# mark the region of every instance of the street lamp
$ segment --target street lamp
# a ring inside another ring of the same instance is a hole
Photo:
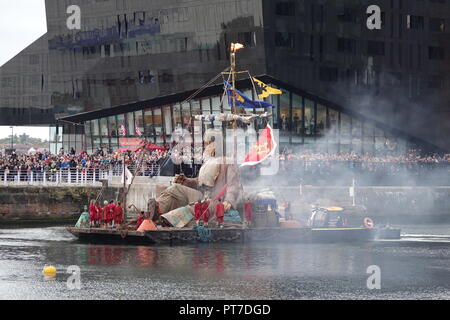
[[[14,138],[13,131],[13,127],[12,126],[10,127],[12,131],[11,138],[11,152],[13,149],[13,142],[14,144],[13,140]]]

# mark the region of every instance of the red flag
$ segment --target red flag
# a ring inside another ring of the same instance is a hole
[[[216,195],[215,200],[217,200],[221,198],[225,195],[227,188],[227,184],[225,184],[225,185],[221,190],[217,196]]]
[[[252,166],[258,164],[262,162],[269,157],[274,155],[277,145],[273,135],[273,129],[268,124],[267,127],[262,131],[258,140],[256,144],[252,147],[250,151],[246,156],[244,162],[241,166]]]

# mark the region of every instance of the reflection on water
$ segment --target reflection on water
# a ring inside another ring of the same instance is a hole
[[[429,298],[450,299],[450,237],[437,232],[441,241],[434,241],[435,236],[421,239],[389,242],[358,244],[279,244],[273,243],[243,244],[205,244],[182,246],[121,246],[80,244],[62,228],[0,230],[0,298],[7,299],[217,299],[368,299],[387,298],[400,299]],[[380,266],[382,273],[382,290],[371,291],[366,288],[367,268],[370,264]],[[82,289],[71,291],[66,288],[67,268],[72,265],[80,266],[81,272]],[[42,267],[46,264],[54,265],[59,270],[55,281],[46,281],[42,275]]]

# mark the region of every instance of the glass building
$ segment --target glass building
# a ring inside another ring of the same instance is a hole
[[[214,76],[229,66],[229,49],[232,42],[244,43],[246,49],[239,52],[238,65],[240,70],[249,70],[256,75],[266,75],[266,81],[282,88],[286,94],[273,98],[277,108],[273,118],[274,126],[282,131],[282,144],[332,151],[381,152],[383,143],[389,149],[401,149],[404,141],[419,145],[422,150],[430,152],[450,152],[450,43],[447,37],[450,13],[450,1],[402,1],[374,0],[370,2],[351,0],[199,0],[195,2],[182,0],[149,1],[139,0],[46,0],[47,26],[48,32],[0,68],[0,125],[51,125],[58,135],[52,142],[52,150],[73,145],[76,150],[94,149],[98,146],[113,148],[120,143],[119,136],[123,125],[131,139],[136,126],[158,143],[168,142],[170,130],[188,116],[187,109],[181,104],[188,97],[184,94],[200,88]],[[218,112],[217,98],[221,93],[217,90],[192,101],[188,112],[204,114]],[[382,13],[382,29],[372,30],[367,28],[367,9],[370,4],[379,6]],[[80,31],[67,28],[69,5],[79,5],[82,14]],[[250,89],[251,85],[240,84],[239,89]]]
[[[383,127],[381,123],[370,122],[361,117],[334,104],[304,93],[287,89],[270,81],[270,77],[264,76],[266,83],[282,90],[283,95],[271,95],[268,101],[275,105],[268,123],[280,132],[280,149],[302,147],[297,150],[326,153],[344,153],[353,152],[359,154],[382,155],[404,153],[415,144],[409,139],[402,139]],[[232,112],[226,98],[222,100],[221,85],[206,88],[206,92],[187,102],[181,99],[154,106],[157,101],[148,101],[148,108],[145,102],[132,111],[124,112],[130,105],[118,106],[107,116],[97,118],[98,111],[64,118],[66,124],[53,128],[54,135],[52,145],[57,146],[56,141],[61,141],[62,131],[62,147],[67,150],[73,147],[79,152],[84,150],[90,153],[100,148],[113,151],[121,147],[121,138],[139,138],[138,132],[149,141],[159,145],[169,146],[173,141],[171,134],[177,129],[187,129],[195,115],[206,115]],[[255,98],[254,90],[242,80],[240,90],[249,97]],[[213,127],[217,129],[226,129],[227,123],[214,121]],[[254,129],[262,129],[261,120],[256,120],[249,126]],[[264,109],[249,109],[247,113],[264,113]],[[207,120],[203,125],[203,129],[212,126]]]

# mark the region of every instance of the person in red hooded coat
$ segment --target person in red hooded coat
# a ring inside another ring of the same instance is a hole
[[[114,200],[111,200],[109,204],[108,217],[108,223],[110,227],[114,227],[115,219],[115,212],[116,204],[115,206]]]
[[[121,205],[121,201],[120,203],[119,201],[115,207],[115,209],[114,220],[116,225],[118,226],[122,224],[123,222],[123,209]]]

